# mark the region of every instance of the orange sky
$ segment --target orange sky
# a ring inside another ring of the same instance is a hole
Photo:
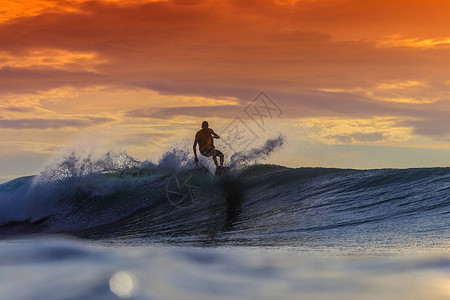
[[[5,177],[33,172],[60,147],[73,142],[79,133],[107,136],[108,145],[122,146],[144,158],[147,153],[161,151],[175,138],[187,138],[203,119],[212,119],[218,128],[226,126],[261,91],[266,91],[283,110],[283,118],[260,136],[293,130],[292,147],[307,143],[321,148],[323,155],[340,147],[355,147],[328,154],[337,158],[332,160],[298,150],[294,155],[300,159],[276,162],[294,166],[307,165],[365,167],[432,165],[450,165],[446,157],[450,148],[449,88],[450,84],[450,2],[442,0],[427,1],[347,0],[251,1],[227,0],[222,1],[190,0],[153,1],[131,0],[130,1],[1,1],[0,20],[0,175]],[[394,148],[404,149],[407,160],[400,165],[389,159],[373,161],[361,146],[388,152]],[[418,162],[411,149],[443,150],[419,154],[440,157]],[[13,165],[25,158],[31,162],[14,172]],[[115,134],[104,134],[111,129]]]

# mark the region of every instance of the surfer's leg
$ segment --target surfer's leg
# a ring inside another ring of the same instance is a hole
[[[218,167],[217,156],[221,157],[221,162],[223,165],[223,155],[220,151],[216,151],[214,147],[211,147],[206,149],[202,151],[201,150],[201,154],[207,157],[213,156],[212,157],[214,162],[216,166],[217,167]]]
[[[219,156],[220,160],[220,166],[223,166],[224,160],[224,155],[221,151],[217,150],[215,152],[216,156]]]
[[[217,151],[215,150],[213,150],[212,155],[214,163],[216,166],[217,167],[218,167],[217,156]]]

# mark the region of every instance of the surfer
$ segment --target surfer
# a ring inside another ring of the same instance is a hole
[[[195,163],[198,163],[197,151],[196,149],[197,143],[199,146],[199,150],[202,155],[208,157],[212,156],[214,162],[217,168],[220,169],[217,161],[217,157],[221,158],[220,159],[220,167],[223,167],[224,158],[224,154],[220,151],[215,149],[213,138],[219,139],[221,137],[215,133],[209,126],[208,121],[202,121],[202,129],[197,132],[195,138],[193,148],[195,159]]]

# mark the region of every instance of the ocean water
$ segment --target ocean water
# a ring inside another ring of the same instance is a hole
[[[189,163],[189,157],[176,152],[167,152],[158,163],[140,162],[123,153],[108,154],[99,158],[85,157],[72,153],[52,162],[38,175],[19,178],[0,185],[0,299],[344,299],[450,299],[450,168],[356,170],[320,168],[293,168],[257,163],[255,157],[267,156],[282,143],[273,139],[260,149],[238,155],[231,161],[229,171],[215,178],[205,160],[204,167],[196,167]]]

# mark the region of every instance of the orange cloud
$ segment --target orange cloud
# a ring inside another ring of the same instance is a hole
[[[450,38],[444,38],[438,39],[434,38],[430,39],[425,39],[415,38],[403,39],[395,34],[394,36],[390,36],[383,39],[378,42],[378,47],[400,47],[423,48],[429,48],[446,47],[450,47]]]
[[[54,49],[41,49],[37,50],[31,50],[22,55],[14,55],[4,52],[0,52],[0,68],[6,67],[15,68],[37,68],[48,69],[71,70],[76,71],[80,70],[91,71],[95,71],[95,66],[106,63],[106,60],[100,58],[94,53],[72,52],[66,50]]]
[[[19,18],[23,18],[30,17],[49,12],[71,12],[78,11],[77,5],[81,3],[88,2],[89,0],[54,1],[43,0],[1,0],[0,17],[0,24],[9,21]],[[104,2],[111,2],[123,5],[134,5],[148,2],[165,1],[163,0],[98,0]]]

